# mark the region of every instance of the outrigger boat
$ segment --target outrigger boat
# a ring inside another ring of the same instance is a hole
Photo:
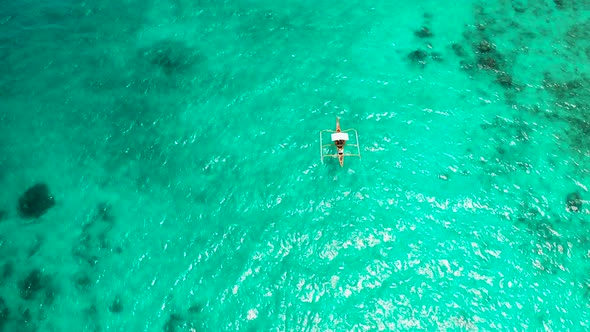
[[[358,136],[358,132],[354,129],[341,130],[338,116],[336,119],[336,130],[324,130],[320,131],[320,150],[321,162],[323,163],[325,157],[329,157],[338,158],[341,168],[344,164],[344,157],[361,157]],[[323,144],[323,139],[324,133],[331,133],[330,138],[333,144]],[[349,132],[355,136],[355,140],[354,144],[348,143],[349,139]],[[353,151],[344,151],[345,146],[348,147],[354,147]],[[336,149],[336,153],[331,153],[334,146]],[[357,153],[352,153],[355,149]]]

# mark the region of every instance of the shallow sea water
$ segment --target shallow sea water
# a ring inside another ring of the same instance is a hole
[[[587,0],[418,2],[254,1],[15,1],[0,6],[0,184],[0,331],[193,331],[538,330],[587,330],[590,323],[590,239],[589,222],[590,130],[590,4]],[[342,169],[335,160],[319,161],[319,130],[333,129],[338,115],[343,128],[358,129],[362,159],[347,158]],[[57,203],[38,219],[22,219],[17,212],[18,198],[35,183],[47,183]],[[576,192],[577,211],[567,201]]]

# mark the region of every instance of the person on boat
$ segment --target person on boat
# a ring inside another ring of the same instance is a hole
[[[340,165],[341,166],[343,166],[344,158],[344,145],[346,144],[346,140],[337,140],[336,139],[335,144],[337,148],[337,152]],[[339,122],[339,118],[337,116],[336,123],[336,132],[340,134],[341,130]]]

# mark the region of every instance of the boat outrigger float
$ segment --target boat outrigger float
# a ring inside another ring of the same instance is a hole
[[[358,132],[354,129],[341,130],[338,116],[336,119],[336,130],[324,130],[320,131],[320,150],[321,162],[323,163],[325,157],[329,157],[338,158],[341,168],[344,164],[344,157],[361,157],[358,136]],[[323,144],[323,137],[324,133],[331,133],[330,137],[333,144]],[[348,143],[349,139],[349,132],[354,134],[356,140],[355,140],[354,144]],[[356,147],[351,151],[344,151],[345,146],[348,147]],[[334,146],[336,149],[336,153],[331,153]]]

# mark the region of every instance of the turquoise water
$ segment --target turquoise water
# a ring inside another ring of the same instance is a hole
[[[0,193],[0,331],[208,331],[523,330],[587,330],[590,323],[590,244],[588,191],[590,172],[590,2],[570,0],[369,2],[305,1],[43,1],[18,0],[0,5]],[[362,159],[347,158],[342,169],[334,159],[319,163],[319,130],[333,129],[337,115],[343,128],[358,129]],[[56,203],[39,218],[25,218],[18,213],[19,198],[35,183],[46,183]]]

